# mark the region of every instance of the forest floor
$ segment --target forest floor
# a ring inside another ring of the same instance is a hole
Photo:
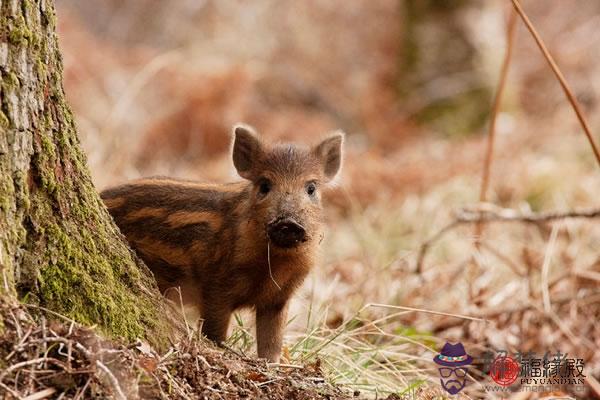
[[[7,317],[0,338],[0,391],[1,399],[79,399],[111,397],[115,399],[229,399],[234,398],[263,399],[359,399],[363,397],[359,391],[351,392],[332,385],[323,377],[319,360],[306,365],[280,364],[269,364],[264,360],[249,358],[232,349],[219,349],[190,330],[190,336],[173,345],[163,354],[158,354],[149,344],[141,342],[127,344],[102,338],[93,328],[83,327],[65,317],[54,313],[49,321],[42,317],[34,319],[24,306],[2,304],[0,312]],[[420,388],[416,398],[444,398],[439,389]],[[392,393],[386,398],[391,400],[404,398]],[[37,309],[43,313],[49,311]]]

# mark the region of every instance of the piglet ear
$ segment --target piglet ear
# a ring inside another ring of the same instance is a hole
[[[257,161],[261,156],[262,152],[262,145],[258,136],[254,129],[247,125],[239,124],[234,127],[233,133],[234,137],[232,156],[234,165],[239,175],[243,178],[248,179],[252,178],[255,166]]]
[[[325,138],[321,143],[314,147],[313,152],[320,161],[325,178],[329,181],[335,178],[341,167],[342,159],[342,148],[344,137],[344,132],[337,132]]]

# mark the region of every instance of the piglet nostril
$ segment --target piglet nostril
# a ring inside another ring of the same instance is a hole
[[[306,234],[304,227],[291,218],[287,218],[283,219],[279,219],[268,225],[267,232],[270,240],[276,245],[282,247],[292,247],[305,240]]]

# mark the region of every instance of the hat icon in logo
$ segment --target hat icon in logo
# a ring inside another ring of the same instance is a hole
[[[467,354],[464,346],[460,343],[452,344],[446,341],[440,353],[433,358],[434,362],[439,365],[438,369],[440,374],[440,381],[443,388],[451,394],[456,394],[462,390],[466,384],[467,366],[471,364],[473,360],[471,356]]]

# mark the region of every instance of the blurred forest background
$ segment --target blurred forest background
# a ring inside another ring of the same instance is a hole
[[[432,246],[419,275],[416,270],[419,245],[451,221],[455,210],[478,202],[488,121],[506,44],[510,2],[497,0],[423,1],[375,0],[368,1],[187,0],[86,1],[57,0],[59,37],[65,65],[65,87],[98,189],[142,176],[161,175],[220,182],[236,179],[230,158],[230,128],[240,120],[254,126],[268,139],[313,142],[332,129],[347,131],[347,149],[342,183],[326,197],[329,227],[323,246],[324,258],[293,302],[286,342],[290,362],[321,357],[332,381],[365,391],[395,391],[421,379],[438,382],[431,358],[446,340],[461,340],[474,356],[488,350],[547,352],[559,350],[585,360],[587,375],[600,375],[600,257],[600,227],[591,220],[566,220],[540,226],[521,224],[489,224],[477,249],[471,225],[453,230]],[[518,19],[508,79],[497,124],[497,133],[488,200],[498,206],[524,212],[597,207],[600,190],[596,161],[572,109],[531,36]],[[600,132],[600,1],[524,1],[523,5],[568,80],[594,132]],[[247,352],[252,343],[252,330],[241,317],[230,341]],[[488,318],[490,322],[367,305],[372,302]],[[481,393],[481,386],[471,384],[468,390]]]

